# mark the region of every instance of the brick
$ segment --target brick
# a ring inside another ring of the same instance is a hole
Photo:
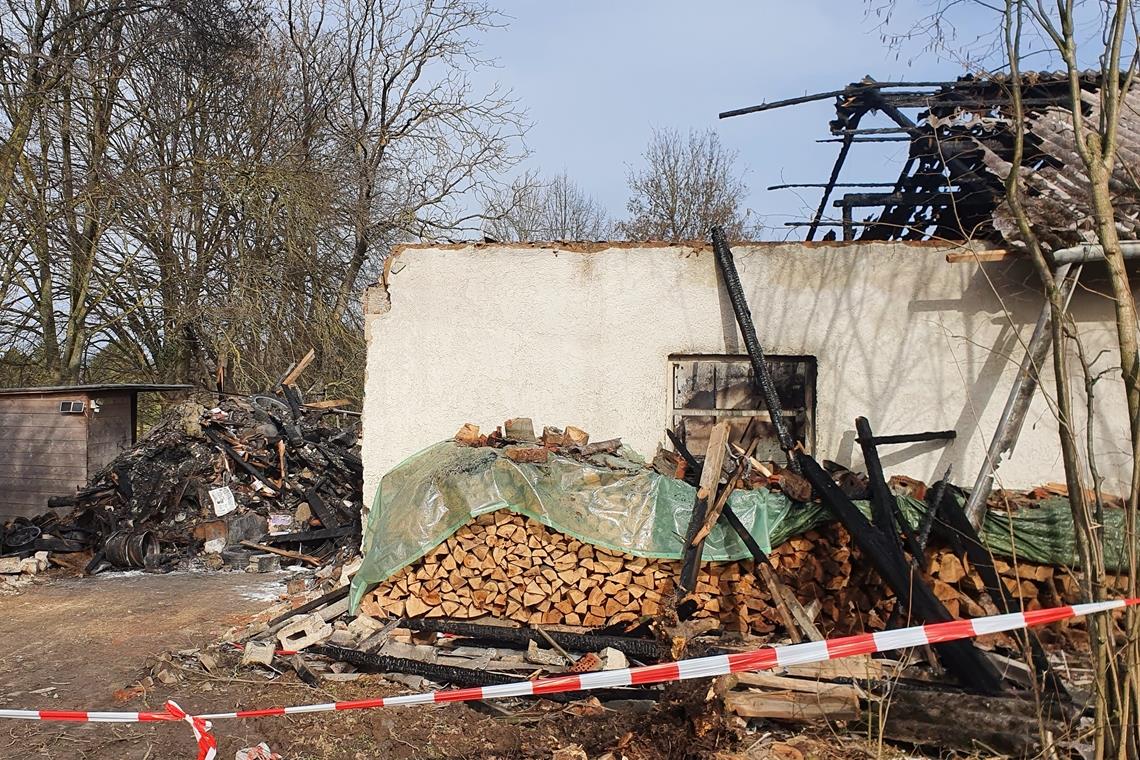
[[[569,426],[564,429],[565,444],[569,446],[580,447],[586,446],[589,441],[589,434],[585,431],[579,428],[573,426]]]
[[[245,646],[242,659],[242,665],[259,664],[269,666],[273,660],[275,648],[275,642],[271,641],[248,641]]]
[[[355,636],[362,638],[369,636],[377,632],[384,627],[384,623],[368,615],[361,614],[348,624],[348,630]]]
[[[266,553],[260,553],[250,556],[246,571],[253,573],[261,573],[274,572],[281,569],[280,559],[277,555]]]
[[[333,629],[332,625],[324,621],[320,614],[310,614],[298,618],[284,626],[277,634],[282,650],[299,651],[307,647],[320,642],[332,635]]]
[[[503,451],[506,457],[517,463],[544,463],[548,461],[549,455],[549,450],[543,447],[533,446],[506,446]]]
[[[504,437],[510,440],[526,443],[534,443],[538,441],[535,435],[533,422],[531,418],[513,418],[505,421],[504,426]]]
[[[466,422],[454,436],[456,443],[465,446],[478,446],[480,442],[479,426]]]

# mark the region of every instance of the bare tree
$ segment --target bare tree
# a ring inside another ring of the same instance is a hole
[[[492,200],[485,212],[484,233],[499,241],[595,241],[605,239],[610,236],[613,226],[604,207],[580,188],[565,171],[551,180],[537,181],[529,175],[522,177]]]
[[[345,210],[352,226],[352,249],[332,312],[342,316],[367,264],[378,264],[390,244],[401,239],[463,229],[478,229],[481,215],[469,212],[457,199],[494,184],[497,176],[522,158],[517,146],[526,125],[509,94],[496,88],[477,94],[468,80],[468,70],[483,64],[476,37],[501,23],[498,14],[483,3],[466,0],[365,0],[342,6],[326,31],[340,46],[340,64],[348,95],[330,111],[330,126],[345,146]],[[293,8],[292,18],[310,11]]]
[[[1050,309],[1054,404],[1085,597],[1095,601],[1106,595],[1102,504],[1091,434],[1081,435],[1074,375],[1084,377],[1085,425],[1092,418],[1093,376],[1077,323],[1066,314],[1062,281],[1053,267],[1052,250],[1081,242],[1098,245],[1108,274],[1115,314],[1119,366],[1130,428],[1131,472],[1124,533],[1130,597],[1137,597],[1137,509],[1140,504],[1140,349],[1136,304],[1120,240],[1122,233],[1135,241],[1138,229],[1134,139],[1140,103],[1132,89],[1140,60],[1140,36],[1134,0],[1108,0],[1104,2],[1007,0],[998,5],[982,0],[938,0],[933,14],[918,26],[934,36],[937,46],[947,48],[946,30],[953,27],[952,12],[991,13],[998,31],[990,52],[997,54],[996,68],[1007,68],[1012,110],[1006,114],[1014,144],[1009,161],[989,154],[986,166],[1005,180],[1005,201],[995,214],[995,227],[1029,254]],[[1096,759],[1140,757],[1140,615],[1132,608],[1125,615],[1125,636],[1118,637],[1112,619],[1088,621],[1096,675],[1093,738]],[[1033,85],[1033,76],[1022,71],[1022,60],[1030,45],[1059,63],[1070,93],[1066,106],[1035,113],[1026,107],[1024,92]],[[1029,134],[1040,156],[1027,166]],[[1081,372],[1074,372],[1071,345],[1075,345]],[[1085,65],[1094,60],[1100,64],[1091,77]],[[1130,135],[1127,147],[1121,144],[1122,134]]]
[[[1088,183],[1073,193],[1091,208],[1091,226],[1105,259],[1115,305],[1120,364],[1131,432],[1132,473],[1124,540],[1130,569],[1129,596],[1137,596],[1136,515],[1140,493],[1140,355],[1136,306],[1119,239],[1113,179],[1118,160],[1119,130],[1137,66],[1138,38],[1130,1],[1107,2],[1103,22],[1104,49],[1097,51],[1102,65],[1094,103],[1095,119],[1087,119],[1082,71],[1077,56],[1075,3],[1061,1],[1050,11],[1043,4],[1006,0],[1003,24],[1012,83],[1016,137],[1013,166],[1006,179],[1007,203],[1026,247],[1030,253],[1051,306],[1053,363],[1064,465],[1087,594],[1092,600],[1105,598],[1105,563],[1101,526],[1087,495],[1085,469],[1080,456],[1067,338],[1079,340],[1076,324],[1066,318],[1059,282],[1026,203],[1021,164],[1028,125],[1022,100],[1021,45],[1027,20],[1052,41],[1063,63],[1071,92],[1067,118],[1073,137],[1071,143]],[[1094,744],[1097,758],[1140,756],[1140,671],[1140,616],[1130,610],[1126,618],[1130,642],[1119,652],[1111,620],[1090,622],[1089,629],[1098,676]],[[1125,46],[1132,49],[1131,60],[1123,59]]]
[[[263,388],[312,346],[320,358],[306,374],[320,390],[351,398],[361,393],[364,342],[358,294],[396,241],[479,228],[481,194],[502,188],[500,176],[522,156],[523,117],[507,93],[474,87],[468,74],[480,65],[479,37],[500,22],[492,10],[475,0],[368,0],[346,4],[315,0],[100,3],[95,0],[0,0],[0,125],[0,258],[0,375],[4,380],[147,379],[207,383],[223,366],[233,389]]]
[[[630,172],[628,181],[631,197],[627,203],[628,219],[619,223],[617,227],[626,238],[636,240],[703,240],[712,226],[721,225],[730,239],[741,240],[751,236],[750,211],[743,207],[748,189],[736,167],[737,153],[723,147],[715,131],[691,132],[685,137],[675,130],[655,130],[643,157],[645,165]]]

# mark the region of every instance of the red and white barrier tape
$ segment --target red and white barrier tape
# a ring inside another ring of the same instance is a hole
[[[191,727],[198,745],[198,760],[215,760],[217,753],[217,740],[210,732],[212,725],[209,720],[201,717],[191,716],[186,713],[173,701],[167,701],[165,705],[167,711],[174,719],[186,721]]]
[[[213,760],[216,755],[216,739],[209,733],[210,721],[425,704],[435,704],[538,695],[713,677],[732,673],[763,670],[940,643],[1031,627],[1140,604],[1140,597],[1044,609],[917,626],[815,642],[764,648],[748,652],[704,657],[640,667],[537,679],[493,686],[443,690],[383,698],[195,715],[188,715],[172,702],[166,702],[166,712],[85,712],[0,709],[0,718],[76,722],[134,722],[187,721],[193,729],[199,746],[198,760]]]

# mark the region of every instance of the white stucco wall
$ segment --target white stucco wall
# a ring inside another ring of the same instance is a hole
[[[617,437],[651,457],[671,419],[669,355],[745,353],[711,250],[677,246],[550,247],[471,245],[405,248],[393,264],[387,295],[375,288],[366,297],[368,352],[364,414],[365,491],[373,494],[382,474],[407,456],[454,433],[466,421],[489,430],[513,416],[531,416],[537,425],[579,425],[596,440]],[[956,482],[972,485],[1040,307],[1032,270],[1024,262],[946,263],[947,249],[928,244],[794,244],[741,245],[733,250],[761,341],[768,353],[816,356],[816,454],[858,468],[862,466],[854,431],[854,417],[866,415],[879,435],[956,428],[957,441],[883,447],[882,458],[888,471],[931,481],[952,463]],[[1038,393],[1013,456],[1000,468],[1001,486],[1020,487],[1064,479],[1050,402]],[[1102,472],[1118,492],[1128,434],[1118,373],[1100,382],[1096,431]],[[1091,356],[1114,343],[1109,300],[1082,290],[1072,306]]]

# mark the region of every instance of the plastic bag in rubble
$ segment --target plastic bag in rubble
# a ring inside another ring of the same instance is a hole
[[[354,607],[366,590],[434,549],[475,516],[502,509],[520,513],[584,542],[642,557],[679,559],[695,495],[694,487],[644,468],[616,470],[552,454],[546,464],[517,464],[492,447],[462,447],[450,441],[435,445],[407,459],[383,477],[365,528],[364,562],[352,581]],[[807,514],[792,516],[792,512],[818,512],[812,505],[795,505],[776,491],[734,491],[728,502],[764,550],[770,550],[772,535],[788,536],[782,522],[799,522]],[[736,534],[718,523],[706,540],[703,557],[712,561],[741,559],[752,556]]]
[[[238,750],[235,756],[235,760],[283,760],[282,756],[271,750],[267,744],[263,742],[256,746]]]

